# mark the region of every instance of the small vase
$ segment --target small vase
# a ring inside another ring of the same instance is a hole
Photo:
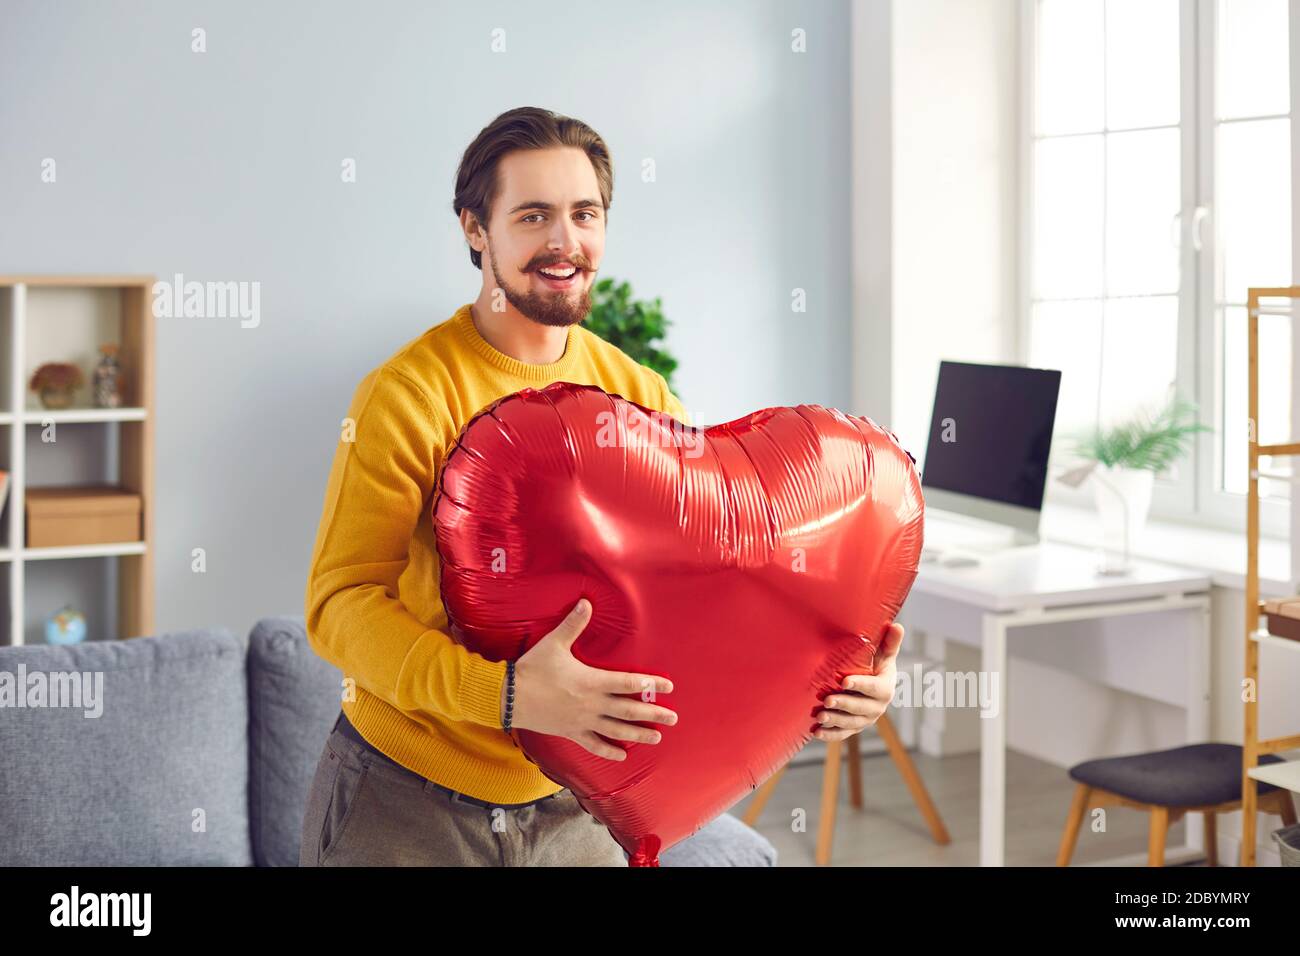
[[[1101,526],[1102,538],[1099,573],[1110,575],[1128,574],[1132,567],[1131,553],[1145,527],[1151,504],[1155,474],[1151,470],[1109,466],[1099,464],[1089,479],[1092,484]]]
[[[101,357],[93,373],[93,383],[94,405],[99,408],[117,408],[121,406],[122,400],[120,386],[121,368],[117,357],[118,347],[116,343],[106,343],[100,346]]]
[[[42,388],[39,394],[42,405],[47,409],[65,409],[71,406],[73,401],[73,390],[69,389],[49,388]]]

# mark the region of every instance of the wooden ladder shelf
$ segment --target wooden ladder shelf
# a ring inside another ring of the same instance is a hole
[[[1264,739],[1259,738],[1258,712],[1260,687],[1259,672],[1259,651],[1261,640],[1269,636],[1259,628],[1264,603],[1260,601],[1259,563],[1260,505],[1258,482],[1260,477],[1259,460],[1261,456],[1275,457],[1300,454],[1300,442],[1293,441],[1282,444],[1262,444],[1257,441],[1261,433],[1259,418],[1259,314],[1293,315],[1291,308],[1260,308],[1260,300],[1268,298],[1300,299],[1300,285],[1281,288],[1249,288],[1248,293],[1248,436],[1249,454],[1247,508],[1247,534],[1245,675],[1249,682],[1245,702],[1244,722],[1241,866],[1255,866],[1258,799],[1258,784],[1281,767],[1295,768],[1295,764],[1275,764],[1265,768],[1259,766],[1259,756],[1300,748],[1300,734]],[[1285,642],[1299,649],[1300,642]]]

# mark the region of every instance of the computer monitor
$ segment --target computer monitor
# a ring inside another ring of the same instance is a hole
[[[922,486],[927,508],[1012,528],[1012,544],[1036,543],[1061,378],[1060,370],[946,361],[940,363],[926,454],[922,470]]]

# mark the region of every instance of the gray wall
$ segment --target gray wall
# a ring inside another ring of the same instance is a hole
[[[720,422],[764,406],[811,401],[869,415],[849,406],[849,10],[846,2],[570,3],[559,17],[543,5],[394,2],[0,2],[0,272],[125,272],[261,283],[261,324],[242,329],[238,318],[158,320],[157,509],[157,629],[216,624],[244,630],[262,615],[300,612],[306,571],[340,419],[359,377],[398,347],[476,296],[481,275],[470,265],[449,206],[455,166],[465,145],[496,114],[515,105],[540,105],[585,119],[605,137],[615,157],[616,180],[603,275],[628,278],[641,296],[661,296],[673,326],[669,345],[682,362],[677,389],[698,423]],[[357,158],[358,182],[340,182],[342,158]],[[642,183],[639,167],[646,156],[657,161],[657,183]],[[807,289],[808,312],[791,313],[793,287]],[[207,574],[191,573],[194,547],[207,550]],[[207,53],[190,52],[194,27],[206,29]],[[807,31],[807,53],[790,52],[794,28]],[[506,53],[490,52],[491,30],[505,29]],[[46,156],[57,161],[56,184],[39,179]]]

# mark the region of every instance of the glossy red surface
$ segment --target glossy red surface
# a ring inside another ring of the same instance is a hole
[[[455,638],[492,660],[517,658],[560,623],[581,596],[590,599],[593,616],[571,650],[589,666],[668,676],[675,688],[655,700],[678,713],[676,725],[654,725],[663,735],[657,745],[604,738],[629,753],[623,762],[600,757],[568,738],[516,729],[514,739],[549,778],[569,788],[629,853],[631,865],[657,865],[658,855],[738,802],[811,740],[822,699],[849,674],[871,673],[873,654],[918,574],[925,506],[915,463],[891,433],[869,420],[816,405],[765,409],[724,424],[698,430],[594,387],[562,382],[501,398],[469,420],[446,459],[431,509],[440,558],[442,594]]]

